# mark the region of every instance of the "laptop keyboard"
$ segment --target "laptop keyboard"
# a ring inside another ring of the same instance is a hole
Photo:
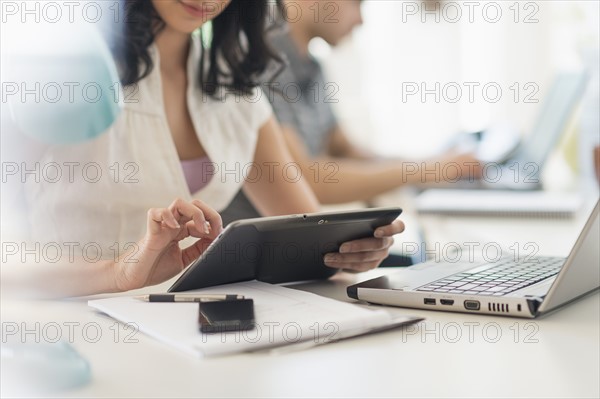
[[[521,289],[558,274],[565,261],[565,258],[547,257],[538,257],[525,261],[516,261],[512,259],[500,261],[492,267],[488,263],[463,272],[451,275],[415,289],[419,291],[451,293],[470,295],[474,294],[500,296]]]

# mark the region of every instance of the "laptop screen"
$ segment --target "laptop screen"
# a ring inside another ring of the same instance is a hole
[[[587,75],[583,72],[577,73],[562,73],[557,76],[546,99],[532,131],[524,140],[523,144],[513,158],[513,160],[522,164],[533,162],[541,169],[548,156],[559,140],[573,112],[575,106],[583,93],[587,79]]]

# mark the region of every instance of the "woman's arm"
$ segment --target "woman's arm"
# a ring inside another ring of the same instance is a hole
[[[105,260],[94,262],[89,262],[82,259],[74,259],[73,262],[67,261],[55,264],[26,263],[10,262],[11,257],[6,257],[9,261],[2,264],[1,277],[2,285],[1,289],[3,298],[55,298],[88,295],[117,292],[114,274],[115,261]]]
[[[43,298],[67,297],[126,291],[161,283],[178,274],[190,263],[201,255],[212,241],[222,232],[222,222],[219,214],[198,199],[189,203],[177,198],[168,208],[153,208],[148,211],[146,235],[134,246],[116,260],[104,260],[96,262],[90,262],[81,258],[63,261],[56,264],[22,263],[2,262],[2,294],[8,296]],[[182,250],[178,242],[190,236],[199,238],[194,245]]]
[[[318,212],[320,205],[310,186],[302,175],[303,171],[291,156],[285,143],[279,125],[272,116],[260,129],[254,160],[256,167],[248,174],[248,178],[245,184],[245,192],[256,208],[262,215],[271,216],[300,213],[309,213]]]

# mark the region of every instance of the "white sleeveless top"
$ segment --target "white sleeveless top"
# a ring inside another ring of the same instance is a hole
[[[30,177],[24,187],[27,205],[31,238],[34,242],[74,242],[81,246],[88,244],[102,247],[104,259],[114,256],[114,247],[122,250],[127,243],[136,242],[145,235],[147,211],[151,208],[166,207],[177,197],[187,200],[200,199],[218,211],[223,210],[240,190],[244,180],[242,175],[244,168],[253,161],[259,130],[272,114],[271,106],[259,88],[248,96],[227,95],[226,101],[216,100],[203,93],[198,84],[198,72],[201,51],[199,37],[193,37],[187,66],[188,78],[187,98],[190,115],[199,140],[213,164],[215,174],[208,184],[196,193],[190,193],[165,115],[161,83],[159,54],[155,45],[151,49],[154,66],[151,74],[138,83],[137,89],[125,88],[125,106],[122,113],[110,129],[96,139],[79,144],[49,147],[40,161],[39,169],[47,168],[38,183]],[[56,170],[62,173],[57,180]]]

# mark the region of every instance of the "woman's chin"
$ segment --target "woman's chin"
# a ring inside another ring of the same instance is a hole
[[[182,34],[189,35],[193,33],[195,31],[202,26],[202,23],[199,23],[195,22],[197,23],[185,23],[171,24],[167,24],[168,27],[172,30]]]

